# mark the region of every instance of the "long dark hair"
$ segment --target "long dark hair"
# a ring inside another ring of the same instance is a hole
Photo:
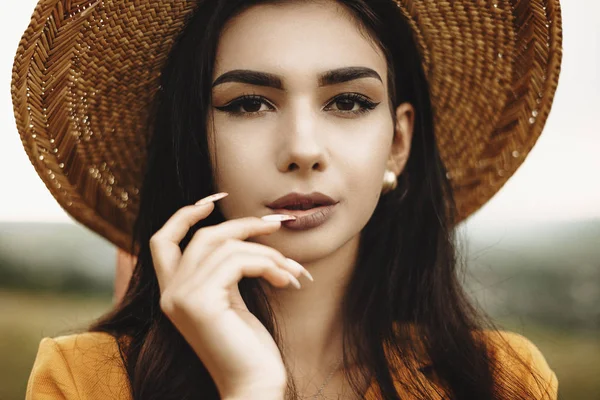
[[[404,102],[412,103],[416,111],[411,153],[397,189],[381,197],[374,213],[362,232],[358,260],[343,301],[345,373],[355,392],[362,395],[360,382],[374,382],[381,399],[400,399],[396,389],[400,386],[417,398],[429,399],[438,384],[452,399],[527,399],[533,397],[521,382],[494,362],[493,354],[481,339],[484,323],[492,328],[492,321],[471,303],[459,280],[454,235],[455,217],[452,190],[436,145],[428,84],[410,27],[393,0],[336,0],[354,15],[358,25],[382,50],[387,58],[390,101],[393,108]],[[149,249],[149,239],[176,210],[214,192],[213,172],[210,163],[206,131],[208,111],[211,103],[211,81],[219,35],[226,21],[249,7],[274,0],[205,0],[200,2],[171,51],[161,77],[161,88],[157,96],[139,209],[133,241],[139,245],[138,260],[127,292],[121,303],[91,327],[90,331],[106,332],[116,337],[128,375],[134,399],[219,399],[219,394],[210,375],[189,345],[162,312],[159,305],[160,292]],[[266,296],[255,279],[243,279],[239,285],[241,294],[250,309],[280,344],[276,322]],[[193,227],[180,246],[185,249],[191,237],[199,228],[225,221],[217,206],[210,217]],[[408,362],[420,357],[429,360],[425,366]],[[421,373],[437,385],[429,386],[418,378]],[[401,377],[393,374],[400,365],[407,374]],[[290,382],[288,395],[295,395],[295,386]]]

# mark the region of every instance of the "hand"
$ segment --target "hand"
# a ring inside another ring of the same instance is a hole
[[[301,265],[287,258],[271,247],[243,241],[249,237],[273,233],[281,227],[281,222],[268,222],[256,217],[240,218],[197,230],[182,255],[179,244],[192,226],[209,215],[214,209],[214,204],[210,196],[206,204],[186,206],[176,212],[150,240],[150,249],[161,292],[160,307],[195,351],[211,375],[222,397],[236,398],[252,394],[260,397],[260,393],[271,394],[278,392],[283,396],[286,385],[286,372],[279,350],[270,334],[255,316],[249,312],[238,290],[238,282],[244,277],[262,277],[275,287],[284,287],[291,283],[300,288],[296,278],[301,274],[310,275]]]

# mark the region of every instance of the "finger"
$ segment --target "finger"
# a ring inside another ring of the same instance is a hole
[[[150,238],[150,250],[160,288],[164,288],[175,268],[179,264],[181,257],[180,242],[194,225],[201,220],[207,217],[214,209],[214,203],[211,202],[203,205],[193,205],[184,207],[175,212],[163,226]]]
[[[301,264],[294,260],[286,257],[279,251],[269,246],[258,243],[234,240],[226,242],[222,247],[228,246],[228,247],[232,252],[237,251],[257,254],[272,258],[282,268],[291,273],[294,277],[298,278],[300,275],[304,275],[309,280],[314,281],[312,275]]]
[[[178,287],[178,292],[190,296],[198,292],[215,293],[215,291],[230,290],[237,287],[239,280],[230,282],[223,286],[215,286],[213,276],[220,270],[227,267],[225,266],[233,260],[241,268],[245,262],[251,261],[259,264],[273,267],[285,273],[279,273],[278,277],[280,281],[274,284],[288,285],[289,279],[286,275],[287,271],[282,268],[274,259],[255,253],[247,253],[238,251],[234,253],[229,252],[216,255],[206,261],[211,264],[210,271],[204,270],[204,267],[195,271],[184,279],[173,285]],[[212,267],[216,264],[216,268]],[[179,274],[177,278],[179,280]]]
[[[235,254],[230,254],[216,270],[206,278],[203,284],[204,287],[228,289],[237,284],[243,277],[254,278],[263,278],[276,287],[284,287],[290,284],[300,290],[301,285],[293,275],[279,266],[273,259],[255,254],[237,253]]]
[[[198,265],[198,261],[206,257],[219,245],[227,239],[235,239],[243,241],[250,237],[269,234],[278,230],[281,226],[281,222],[277,221],[265,221],[257,217],[246,217],[226,221],[220,224],[200,229],[194,235],[185,250],[180,262],[184,265]]]
[[[182,261],[178,268],[177,280],[180,285],[184,285],[188,282],[195,282],[192,284],[203,284],[207,279],[215,270],[220,268],[224,261],[233,254],[253,254],[271,258],[274,262],[278,264],[283,268],[285,258],[281,255],[275,254],[276,250],[271,251],[260,249],[259,246],[251,246],[255,243],[241,241],[234,239],[227,239],[215,247],[212,252],[208,254],[198,262],[191,260],[188,264],[187,261]]]
[[[232,239],[227,239],[219,246],[203,261],[201,266],[194,265],[188,266],[181,264],[179,268],[183,269],[196,270],[189,273],[190,277],[193,273],[198,276],[200,280],[205,279],[217,269],[230,254],[239,253],[255,254],[272,259],[277,265],[290,273],[297,278],[302,274],[312,281],[312,277],[308,271],[301,265],[295,261],[286,257],[276,249],[259,243],[241,241]]]

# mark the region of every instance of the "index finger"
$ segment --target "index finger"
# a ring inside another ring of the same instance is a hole
[[[159,286],[163,287],[180,261],[181,257],[180,243],[191,228],[199,221],[207,217],[214,209],[214,203],[209,203],[204,205],[193,205],[184,207],[175,212],[167,221],[150,239],[150,249],[154,267],[157,275]]]
[[[244,217],[226,221],[220,224],[200,229],[195,233],[181,259],[182,264],[195,260],[203,259],[215,246],[228,239],[246,240],[251,237],[273,233],[281,227],[281,221],[266,221],[257,217]]]

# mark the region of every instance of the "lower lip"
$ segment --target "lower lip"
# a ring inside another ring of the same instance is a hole
[[[326,222],[331,216],[337,203],[332,205],[316,207],[308,210],[299,210],[277,209],[273,210],[277,214],[292,215],[298,218],[295,220],[282,222],[283,226],[289,229],[296,230],[308,230],[319,226]]]

